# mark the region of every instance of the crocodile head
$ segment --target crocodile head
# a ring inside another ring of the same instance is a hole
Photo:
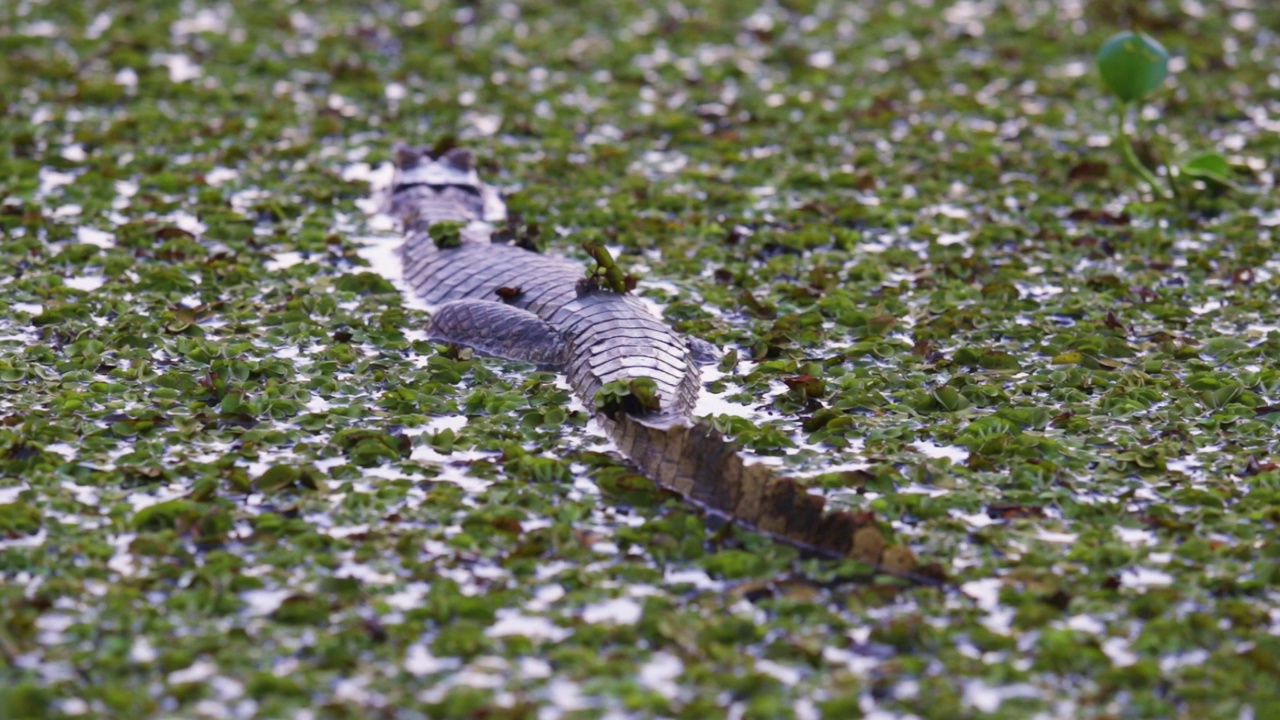
[[[430,148],[397,144],[394,150],[394,173],[386,208],[389,213],[407,221],[406,213],[414,212],[426,203],[443,203],[456,206],[451,219],[496,222],[506,218],[506,208],[498,191],[481,180],[476,169],[475,158],[471,151],[465,148],[452,148],[434,155]]]

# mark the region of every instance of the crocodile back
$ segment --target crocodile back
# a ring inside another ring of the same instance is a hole
[[[577,286],[584,269],[570,261],[543,255],[507,245],[464,243],[458,247],[440,251],[427,239],[419,250],[407,245],[404,278],[417,294],[432,306],[463,298],[503,302],[535,314],[555,328],[569,349],[565,371],[572,386],[588,405],[602,385],[612,381],[648,377],[657,383],[662,413],[682,417],[689,416],[696,402],[700,374],[683,339],[656,317],[635,297],[604,291],[580,292]]]

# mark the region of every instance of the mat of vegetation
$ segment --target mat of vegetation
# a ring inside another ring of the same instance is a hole
[[[953,2],[949,0],[581,2],[91,2],[16,0],[0,5],[0,697],[4,717],[931,717],[1277,717],[1280,676],[1280,364],[1280,204],[1274,191],[1280,131],[1280,6],[1259,0]],[[603,240],[672,323],[729,351],[706,376],[714,421],[762,458],[876,522],[949,578],[942,589],[865,575],[866,567],[816,560],[744,530],[721,526],[627,469],[556,374],[443,352],[422,335],[428,318],[379,268],[396,236],[369,198],[397,140],[431,143],[450,136],[478,151],[484,173],[512,194],[510,232],[580,259],[582,238]],[[1221,151],[1237,188],[1186,186],[1178,199],[1155,198],[1127,169],[1112,139],[1115,113],[1093,66],[1097,47],[1123,28],[1143,28],[1169,48],[1172,74],[1132,128],[1140,158]]]

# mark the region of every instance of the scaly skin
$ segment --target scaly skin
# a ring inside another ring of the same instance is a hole
[[[404,276],[414,292],[435,308],[429,334],[433,339],[470,347],[483,354],[526,361],[561,370],[589,408],[603,384],[648,376],[657,384],[660,410],[637,416],[621,413],[598,419],[626,456],[654,480],[714,513],[794,545],[831,557],[853,557],[898,572],[910,571],[915,561],[907,547],[888,548],[879,530],[867,519],[845,512],[826,512],[824,499],[762,465],[746,465],[737,447],[708,425],[691,419],[701,378],[690,343],[650,313],[636,297],[606,290],[581,288],[584,270],[573,262],[490,241],[484,209],[495,207],[493,191],[478,180],[470,152],[455,149],[433,160],[425,150],[397,148],[397,176],[388,207],[405,225]],[[430,226],[444,222],[467,223],[459,246],[440,249],[430,236]]]

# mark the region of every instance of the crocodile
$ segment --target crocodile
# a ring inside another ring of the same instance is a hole
[[[819,556],[856,559],[891,572],[910,573],[916,562],[908,547],[888,544],[869,513],[827,510],[824,499],[763,464],[748,464],[739,447],[710,425],[692,417],[700,386],[700,365],[714,361],[717,350],[709,342],[682,336],[653,314],[639,297],[588,281],[583,265],[497,240],[491,223],[504,220],[505,208],[497,191],[479,178],[473,152],[457,146],[440,152],[398,144],[394,151],[394,174],[385,209],[399,220],[406,240],[400,249],[406,286],[433,310],[427,335],[434,342],[465,347],[480,355],[532,363],[561,371],[589,409],[605,384],[649,378],[656,390],[657,408],[629,406],[625,411],[598,411],[597,419],[625,456],[646,476],[723,520],[739,524]]]

